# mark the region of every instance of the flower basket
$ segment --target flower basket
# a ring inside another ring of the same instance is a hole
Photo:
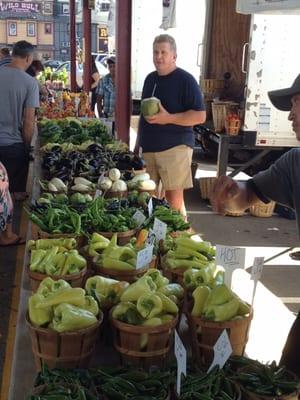
[[[213,188],[213,186],[217,178],[215,177],[204,177],[199,179],[201,196],[202,199],[209,199],[210,197],[211,192]]]
[[[272,201],[266,204],[261,201],[256,204],[250,207],[250,214],[254,216],[261,217],[270,217],[274,214],[273,213],[276,203],[273,201]]]
[[[128,363],[142,368],[149,369],[150,367],[157,366],[161,367],[165,366],[167,362],[173,347],[174,335],[174,330],[178,320],[178,316],[171,321],[161,325],[153,327],[145,326],[137,326],[124,323],[112,318],[112,309],[110,313],[110,319],[113,330],[114,338],[114,347],[119,352],[122,362],[126,364]],[[144,334],[148,335],[148,339],[146,347],[141,351],[140,346],[141,340]]]
[[[97,323],[87,328],[71,332],[59,333],[51,329],[34,326],[30,321],[27,313],[26,318],[26,323],[28,327],[31,339],[33,355],[34,354],[36,369],[40,371],[44,362],[50,369],[55,368],[71,369],[76,368],[87,368],[95,349],[96,342],[99,336],[99,331],[103,318],[103,314],[100,312]]]
[[[42,280],[49,276],[54,280],[57,280],[62,279],[66,281],[73,287],[83,287],[85,282],[87,270],[87,268],[83,268],[79,273],[66,275],[49,275],[31,271],[28,265],[27,269],[30,280],[31,291],[36,292]]]
[[[248,339],[248,334],[253,316],[253,309],[250,313],[248,316],[239,319],[221,322],[210,321],[199,317],[192,316],[188,310],[186,313],[187,319],[192,341],[193,353],[197,362],[201,365],[209,366],[213,360],[214,356],[214,352],[213,348],[217,340],[224,329],[226,329],[233,350],[232,355],[238,355],[243,356]]]

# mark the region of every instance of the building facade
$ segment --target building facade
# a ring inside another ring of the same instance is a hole
[[[45,59],[52,58],[54,53],[54,30],[53,7],[53,0],[41,1],[40,0],[30,1],[25,0],[12,2],[4,1],[0,1],[0,47],[6,46],[10,47],[16,42],[20,40],[25,40],[36,46],[36,51],[39,57]]]

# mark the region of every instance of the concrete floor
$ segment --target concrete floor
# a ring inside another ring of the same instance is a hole
[[[254,304],[255,310],[255,321],[253,319],[247,351],[248,356],[265,361],[278,359],[288,331],[294,319],[294,312],[298,311],[300,299],[300,289],[299,285],[300,271],[299,263],[291,260],[286,253],[265,264],[261,281],[257,290]],[[200,200],[199,181],[196,181],[194,189],[187,191],[186,201],[189,218],[195,230],[201,233],[204,240],[208,240],[215,244],[222,244],[246,247],[246,268],[252,266],[253,256],[263,256],[267,259],[280,253],[287,248],[298,246],[298,241],[295,221],[288,220],[275,215],[270,218],[259,218],[246,215],[242,217],[222,217],[213,213],[207,201]],[[32,384],[35,372],[30,342],[24,321],[27,299],[30,293],[28,278],[23,272],[21,288],[14,357],[10,353],[12,372],[9,400],[21,400],[29,390]],[[16,266],[15,256],[12,247],[9,251],[0,253],[0,289],[1,311],[0,326],[2,337],[0,343],[0,372],[3,373],[1,363],[4,358],[5,344],[7,337],[7,327],[14,283],[14,273],[21,265]],[[246,271],[240,271],[234,276],[233,285],[234,289],[246,300],[251,301],[253,286]],[[199,169],[205,169],[208,165],[199,163]]]

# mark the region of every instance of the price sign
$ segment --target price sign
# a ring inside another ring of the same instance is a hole
[[[253,265],[251,269],[251,279],[255,281],[261,280],[260,279],[262,274],[264,263],[264,257],[255,257],[254,260]]]
[[[153,230],[157,241],[165,239],[167,231],[167,224],[161,221],[157,218],[155,218],[154,221]]]
[[[227,284],[230,288],[231,286],[232,275],[235,269],[242,268],[243,270],[245,263],[245,258],[246,252],[245,248],[232,247],[228,246],[216,245],[216,261],[217,265],[223,266],[225,270],[225,284]]]
[[[146,218],[144,214],[139,210],[137,210],[132,217],[137,223],[137,226],[140,227],[144,222]]]
[[[153,245],[149,245],[143,249],[139,251],[138,250],[137,256],[136,269],[139,269],[144,267],[149,264],[152,260],[153,256]]]
[[[102,195],[102,191],[98,189],[97,189],[95,193],[94,198],[95,199],[101,196]]]
[[[153,213],[153,204],[152,197],[151,197],[148,203],[148,210],[149,218]]]
[[[255,257],[254,260],[253,265],[251,269],[251,278],[254,282],[252,297],[251,305],[253,306],[255,294],[256,292],[257,284],[261,277],[263,269],[264,263],[264,257]]]
[[[155,243],[156,237],[154,232],[150,227],[149,231],[148,236],[146,240],[146,244],[149,245],[154,245]]]
[[[214,358],[212,363],[208,370],[208,372],[216,365],[218,365],[220,369],[222,368],[232,353],[232,347],[226,330],[224,329],[222,333],[219,337],[213,349],[214,349]]]
[[[181,383],[181,374],[184,374],[186,377],[186,365],[187,353],[185,348],[176,330],[175,331],[174,350],[176,359],[177,361],[177,387],[176,385],[177,394],[180,395]]]

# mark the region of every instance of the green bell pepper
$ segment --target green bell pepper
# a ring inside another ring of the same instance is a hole
[[[60,332],[74,331],[89,327],[97,322],[97,319],[94,314],[89,311],[82,309],[70,304],[62,303],[55,308],[53,321],[52,326],[55,331]]]

